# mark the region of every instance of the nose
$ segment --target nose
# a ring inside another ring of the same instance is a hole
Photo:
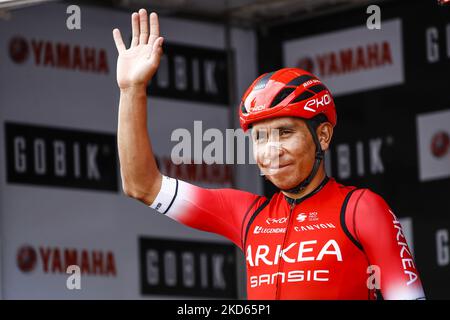
[[[262,146],[263,150],[261,150],[262,152],[260,153],[262,157],[261,161],[262,165],[266,167],[277,168],[279,165],[279,158],[281,157],[283,150],[280,142],[278,141],[268,141],[264,146]]]

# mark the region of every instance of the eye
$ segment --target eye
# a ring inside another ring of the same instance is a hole
[[[285,136],[293,132],[291,131],[293,130],[287,129],[280,129],[279,131],[279,135],[281,136]]]

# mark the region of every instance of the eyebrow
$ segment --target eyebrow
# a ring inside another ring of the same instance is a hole
[[[291,124],[290,125],[286,124],[282,124],[272,129],[284,130],[289,129],[287,130],[291,130],[295,128],[295,126]]]
[[[271,129],[282,130],[291,130],[295,129],[295,125],[289,124],[281,124],[276,127]],[[261,131],[265,131],[265,128],[260,128],[262,129],[254,129],[253,132],[258,133]]]

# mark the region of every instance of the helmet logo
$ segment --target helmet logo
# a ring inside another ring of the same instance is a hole
[[[311,79],[313,80],[309,80],[304,83],[303,82],[303,87],[305,88],[311,85],[319,83],[320,85],[320,81],[316,79]]]
[[[264,104],[262,105],[255,106],[251,108],[251,112],[259,111],[265,109],[265,105]]]
[[[316,112],[316,109],[317,111],[319,107],[323,107],[331,103],[331,97],[329,94],[325,94],[322,98],[315,98],[311,99],[305,103],[304,110],[310,111],[312,112]]]

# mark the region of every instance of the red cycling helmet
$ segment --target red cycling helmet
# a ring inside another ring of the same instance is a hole
[[[239,108],[240,124],[242,129],[246,131],[252,123],[266,119],[287,116],[291,116],[306,119],[310,119],[320,114],[324,114],[329,122],[335,127],[337,119],[335,105],[330,92],[320,80],[312,74],[304,70],[296,68],[284,68],[277,71],[264,74],[257,78],[247,90],[243,97]]]

